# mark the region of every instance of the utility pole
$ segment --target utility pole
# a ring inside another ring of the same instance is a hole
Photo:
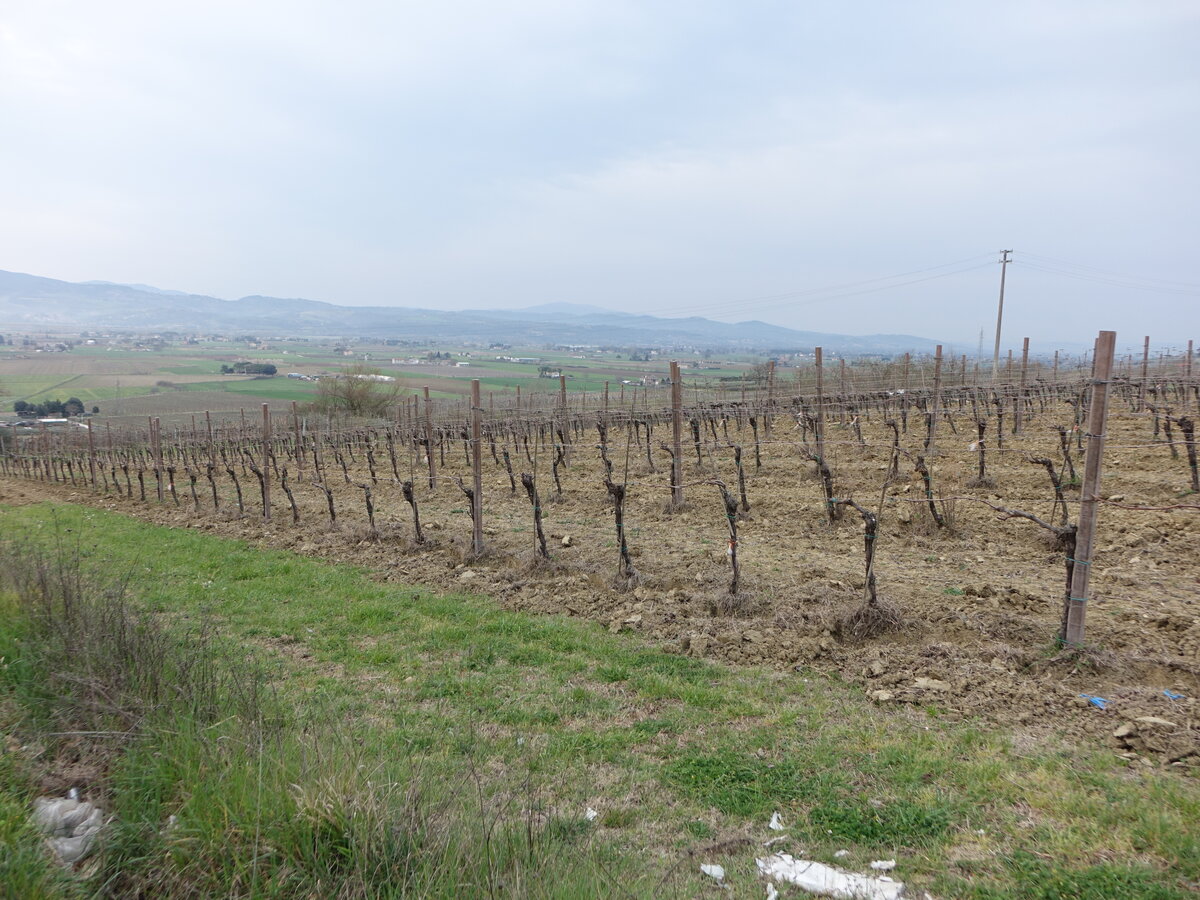
[[[998,309],[991,380],[994,385],[997,375],[1000,349],[1006,273],[1007,266],[1011,261],[1009,257],[1013,250],[1001,250],[1002,259],[998,262],[1002,265]]]

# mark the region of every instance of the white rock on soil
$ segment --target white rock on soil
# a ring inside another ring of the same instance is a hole
[[[947,691],[951,689],[950,683],[938,679],[923,677],[918,677],[914,683],[914,687],[918,689],[928,690]]]

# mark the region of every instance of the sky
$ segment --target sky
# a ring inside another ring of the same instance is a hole
[[[226,298],[260,294],[360,305],[479,309],[567,302],[659,315],[761,320],[817,332],[916,334],[991,349],[1000,277],[999,250],[1013,249],[1006,279],[1004,344],[1091,341],[1101,327],[1118,331],[1118,347],[1200,338],[1200,4],[1192,0],[1015,0],[1011,3],[830,0],[493,0],[195,3],[4,0],[0,7],[0,268],[73,281],[139,282]]]

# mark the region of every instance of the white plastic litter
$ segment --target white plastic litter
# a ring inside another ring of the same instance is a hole
[[[785,853],[779,853],[767,858],[755,860],[761,875],[776,881],[786,882],[814,894],[847,900],[898,900],[902,895],[904,884],[885,876],[873,876],[847,872],[838,868],[813,861],[796,859]]]
[[[767,889],[766,900],[778,900],[779,894],[773,883],[768,882]]]
[[[835,858],[842,858],[848,856],[850,851],[846,849],[842,849],[837,851],[833,854]]]
[[[768,829],[779,831],[784,830],[784,825],[783,825],[778,812],[774,812],[768,825]]]
[[[591,807],[587,807],[585,814],[586,821],[594,821],[599,815],[597,811]]]
[[[95,842],[104,823],[103,810],[88,802],[79,800],[73,788],[68,798],[37,798],[34,803],[33,822],[47,837],[47,843],[62,863],[70,866],[86,856]]]
[[[724,881],[725,875],[725,870],[721,865],[715,864],[703,864],[699,867],[703,873],[708,875],[719,882]]]
[[[878,860],[870,862],[870,868],[877,871],[890,871],[896,867],[896,861],[893,859],[889,860]]]

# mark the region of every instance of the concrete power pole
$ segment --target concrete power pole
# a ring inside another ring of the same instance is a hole
[[[1002,267],[995,340],[991,378],[992,383],[995,383],[997,375],[1000,349],[1006,273],[1007,266],[1011,261],[1009,257],[1012,252],[1011,250],[1001,250],[1002,256],[1000,263]]]

